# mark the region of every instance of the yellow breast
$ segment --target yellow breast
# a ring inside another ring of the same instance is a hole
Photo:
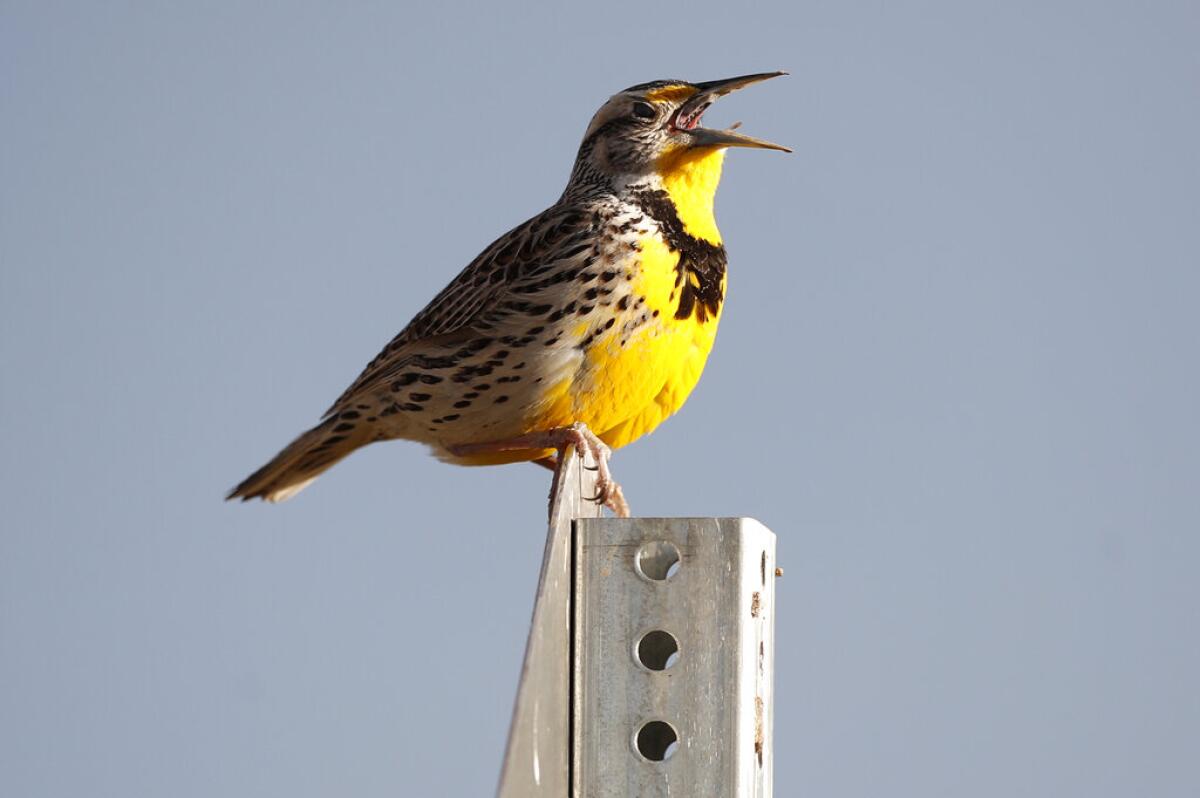
[[[646,323],[626,338],[618,325],[588,349],[582,378],[572,387],[573,413],[616,449],[653,430],[661,422],[680,408],[698,381],[715,338],[719,314],[700,322],[693,316],[677,319],[678,293],[676,266],[681,253],[672,250],[659,236],[648,236],[640,242],[639,268],[633,285],[635,294],[644,300],[633,308],[635,319],[645,315]]]
[[[659,231],[642,236],[622,271],[629,277],[621,295],[627,291],[628,303],[612,301],[553,338],[582,352],[576,366],[545,383],[539,400],[522,422],[523,432],[558,428],[582,421],[612,447],[621,447],[652,431],[684,404],[700,377],[716,335],[725,288],[724,254],[713,211],[713,200],[721,172],[723,150],[690,150],[669,153],[658,164],[661,184],[669,199],[674,219],[668,223],[658,217]],[[468,462],[489,463],[541,458],[553,452],[527,451],[473,458]],[[719,270],[708,269],[704,278],[691,268],[680,268],[683,257],[693,266],[719,259]]]
[[[569,389],[571,412],[614,448],[626,445],[651,431],[682,406],[698,382],[715,339],[720,312],[675,318],[680,304],[678,264],[682,253],[658,234],[641,239],[633,293],[645,301],[634,313],[647,315],[648,323],[627,339],[618,325],[588,349],[583,377]],[[702,242],[719,246],[722,241],[715,220],[713,203],[722,168],[724,150],[679,149],[664,156],[658,164],[659,176],[686,234]],[[720,282],[723,296],[726,280],[723,273]],[[689,272],[684,279],[694,281],[696,277]]]
[[[669,151],[659,160],[657,167],[662,184],[672,201],[687,233],[701,240],[714,244],[722,244],[722,239],[715,220],[714,206],[715,194],[721,178],[725,149],[678,148]]]

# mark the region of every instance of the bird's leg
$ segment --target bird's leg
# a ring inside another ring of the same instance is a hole
[[[569,426],[531,433],[504,440],[448,446],[447,451],[456,456],[466,456],[527,449],[560,449],[560,456],[553,466],[546,462],[547,458],[535,461],[556,469],[557,479],[558,465],[562,463],[561,452],[568,446],[573,446],[583,459],[590,456],[595,461],[597,495],[591,500],[599,502],[610,509],[618,517],[629,517],[629,508],[619,484],[613,479],[608,462],[611,456],[611,449],[583,423],[577,422]]]

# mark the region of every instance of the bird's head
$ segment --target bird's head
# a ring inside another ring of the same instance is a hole
[[[782,72],[770,72],[699,83],[676,80],[662,80],[633,86],[611,97],[595,114],[583,139],[576,168],[599,174],[612,181],[640,179],[669,172],[678,163],[720,154],[728,147],[746,147],[791,151],[786,147],[741,134],[733,129],[720,130],[701,127],[702,115],[716,99],[749,85],[786,74]]]

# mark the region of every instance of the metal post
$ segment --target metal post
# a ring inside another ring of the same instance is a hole
[[[653,798],[677,795],[692,798],[770,798],[772,790],[775,535],[752,519],[597,519],[594,507],[579,497],[593,494],[593,476],[575,460],[568,464],[554,500],[551,527],[498,798]]]
[[[599,515],[600,507],[582,497],[595,495],[595,473],[583,467],[574,450],[567,450],[560,478],[551,497],[550,521],[530,630],[498,790],[498,798],[567,798],[570,788],[570,685],[571,671],[572,532],[574,519]]]
[[[775,535],[751,519],[642,519],[583,519],[576,522],[574,745],[574,794],[583,798],[655,798],[669,795],[724,798],[770,798],[772,785],[771,751],[775,556]]]

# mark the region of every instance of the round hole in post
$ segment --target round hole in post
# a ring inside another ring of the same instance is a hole
[[[639,664],[651,671],[662,671],[668,669],[676,663],[679,657],[679,645],[675,637],[668,632],[661,630],[653,630],[642,636],[635,649],[635,655]]]
[[[672,543],[665,541],[655,541],[643,545],[638,551],[635,558],[636,571],[648,579],[654,581],[663,581],[675,575],[679,571],[681,558],[678,548]]]
[[[635,736],[634,742],[637,753],[649,762],[661,762],[670,758],[678,748],[678,736],[674,728],[668,723],[656,720],[645,723],[638,731]]]

